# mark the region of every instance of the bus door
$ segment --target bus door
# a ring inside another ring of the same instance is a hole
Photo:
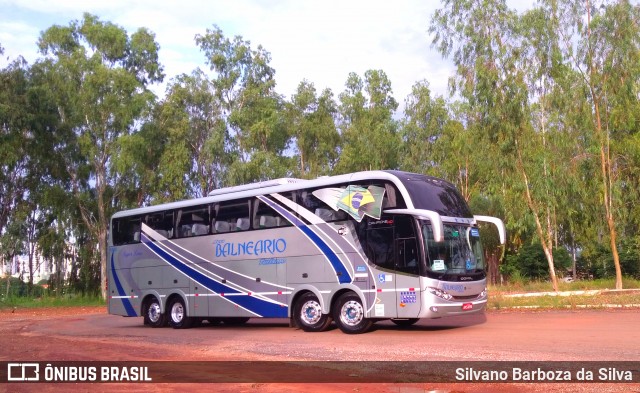
[[[371,311],[370,316],[376,318],[397,318],[396,308],[395,279],[396,274],[395,267],[394,235],[393,220],[393,216],[383,215],[380,219],[366,217],[362,222],[360,228],[366,230],[366,236],[361,237],[361,239],[366,239],[363,245],[368,259],[375,266],[374,275],[376,293],[375,302]]]
[[[420,262],[420,255],[414,225],[414,219],[410,216],[399,215],[394,216],[395,256],[395,287],[397,315],[398,318],[416,318],[420,310]]]
[[[369,218],[363,221],[366,225],[366,244],[365,251],[371,263],[377,267],[374,277],[376,281],[377,294],[372,317],[401,318],[415,318],[419,314],[420,306],[419,297],[420,285],[419,270],[420,258],[413,217],[401,215],[387,215],[383,214],[380,219]]]

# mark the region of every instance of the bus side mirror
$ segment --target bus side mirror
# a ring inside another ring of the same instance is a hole
[[[434,211],[423,209],[391,209],[383,211],[386,213],[397,214],[405,214],[415,216],[421,219],[426,219],[430,220],[433,229],[434,241],[437,242],[442,242],[444,239],[444,231],[443,222],[440,214]]]
[[[486,222],[494,224],[497,228],[499,233],[500,245],[504,245],[506,241],[506,229],[504,224],[502,220],[496,217],[474,215],[474,219],[477,221]]]

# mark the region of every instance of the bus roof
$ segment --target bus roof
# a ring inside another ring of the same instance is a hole
[[[408,208],[414,208],[409,193],[403,182],[404,178],[413,178],[432,179],[452,185],[444,180],[423,175],[399,171],[388,171],[376,170],[374,171],[365,171],[333,176],[328,176],[310,180],[287,178],[278,179],[224,188],[212,191],[205,197],[198,198],[120,211],[114,214],[112,218],[151,213],[158,211],[176,209],[202,204],[218,202],[233,199],[247,198],[267,194],[286,192],[309,188],[322,187],[364,180],[388,180],[395,184],[405,200]]]
[[[308,181],[304,179],[290,178],[281,178],[242,185],[227,187],[214,190],[208,193],[208,196],[212,196],[233,193],[255,189],[277,187],[277,186]]]

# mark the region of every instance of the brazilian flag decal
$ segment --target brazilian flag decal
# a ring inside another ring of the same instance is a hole
[[[382,211],[382,203],[385,191],[383,187],[371,186],[366,188],[350,185],[342,193],[336,205],[339,209],[344,210],[360,223],[365,215],[378,219],[380,218]]]
[[[327,188],[315,190],[312,194],[336,211],[341,210],[345,211],[356,220],[360,222],[365,215],[378,219],[380,218],[382,211],[382,204],[385,192],[385,188],[376,186],[370,186],[366,188],[356,185],[350,185],[345,188]]]

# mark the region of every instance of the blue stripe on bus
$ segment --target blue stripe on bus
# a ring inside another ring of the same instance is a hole
[[[240,293],[239,291],[218,282],[178,260],[151,241],[145,236],[143,236],[143,243],[171,265],[190,278],[198,282],[210,290],[216,293]],[[234,297],[228,300],[249,310],[263,317],[288,317],[287,307],[269,302],[256,297],[248,296]]]
[[[302,226],[306,224],[290,212],[268,198],[263,196],[257,196],[258,199],[264,202],[275,210],[279,213],[289,221],[296,226]]]
[[[316,244],[329,260],[336,272],[338,279],[340,283],[351,283],[352,281],[349,273],[334,251],[330,248],[328,244],[321,239],[315,232],[313,232],[309,226],[304,225],[299,227],[300,230]]]
[[[335,253],[326,242],[321,239],[309,226],[305,224],[291,213],[266,197],[258,196],[260,200],[266,203],[284,217],[297,227],[324,253],[336,272],[339,283],[351,283],[352,279],[346,268]]]
[[[111,262],[112,276],[114,280],[119,296],[127,296],[117,276],[115,268],[114,253],[112,253],[111,258]],[[128,316],[132,317],[137,315],[129,299],[125,298],[121,298],[123,305],[124,306]]]

